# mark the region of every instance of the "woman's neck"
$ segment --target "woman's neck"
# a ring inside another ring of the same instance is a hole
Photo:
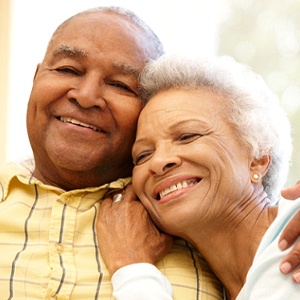
[[[200,226],[192,232],[190,236],[184,238],[193,243],[207,261],[213,271],[226,288],[228,299],[235,299],[245,282],[247,274],[251,266],[258,247],[264,234],[277,215],[277,207],[273,207],[263,201],[258,205],[251,208],[249,207],[239,211],[237,209],[237,214],[232,219],[232,212],[228,216],[214,222],[209,224],[199,224]]]

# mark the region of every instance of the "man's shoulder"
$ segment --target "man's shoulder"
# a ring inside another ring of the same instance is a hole
[[[34,166],[34,159],[32,158],[28,158],[17,161],[12,161],[5,164],[0,168],[0,176],[8,177],[9,176],[18,174],[22,174],[31,176],[33,172]]]
[[[0,201],[4,200],[8,192],[10,184],[14,178],[23,178],[24,180],[28,180],[32,177],[32,173],[34,165],[34,162],[32,158],[28,158],[30,159],[26,159],[19,161],[8,162],[0,168],[0,184],[1,190]]]

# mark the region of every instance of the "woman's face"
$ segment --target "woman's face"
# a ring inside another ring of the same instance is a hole
[[[160,228],[170,233],[180,236],[182,229],[194,228],[193,223],[202,224],[226,217],[226,211],[230,215],[240,199],[247,197],[250,187],[250,168],[252,159],[245,145],[236,137],[232,128],[227,121],[225,105],[227,98],[204,89],[191,90],[177,89],[171,89],[160,93],[153,97],[143,110],[139,118],[137,134],[132,153],[135,166],[133,172],[133,186],[138,196],[146,207],[154,221]]]

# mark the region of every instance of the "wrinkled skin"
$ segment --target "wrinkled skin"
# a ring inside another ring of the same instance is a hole
[[[98,223],[98,231],[103,233],[106,237],[98,235],[99,242],[101,251],[105,259],[111,273],[112,274],[119,268],[128,264],[150,260],[152,248],[152,245],[143,244],[144,239],[140,240],[139,236],[140,232],[141,224],[136,222],[135,213],[135,207],[131,205],[127,205],[131,202],[135,204],[140,211],[143,208],[133,200],[126,200],[123,204],[119,203],[112,205],[111,197],[104,201],[101,208],[102,214],[100,215],[100,219]],[[125,200],[130,198],[135,199],[133,195],[129,197],[129,190],[128,188],[125,195]],[[157,239],[161,239],[165,238],[156,233],[154,235]],[[299,259],[299,257],[294,256],[296,266]],[[164,245],[166,246],[165,251],[167,251],[169,242],[168,240]],[[108,239],[110,243],[103,243],[103,241],[107,241]],[[143,153],[142,161],[146,157]],[[136,252],[136,249],[144,250]],[[158,120],[162,120],[165,118],[158,118]],[[130,193],[133,193],[131,187],[130,189]],[[149,228],[153,229],[151,224]],[[130,254],[124,256],[124,253]],[[139,235],[135,233],[139,231]],[[164,253],[162,251],[158,254]],[[167,157],[171,158],[168,154]],[[147,228],[148,224],[144,227]],[[300,186],[298,185],[298,191]],[[294,197],[297,197],[297,193]],[[149,218],[145,218],[146,221]],[[147,251],[144,254],[143,251]],[[182,223],[178,224],[181,226]],[[142,224],[147,224],[147,222]],[[156,261],[152,259],[153,262]]]
[[[33,86],[28,105],[27,124],[30,142],[33,150],[36,166],[33,175],[45,183],[60,187],[66,190],[97,186],[131,174],[132,165],[131,158],[131,147],[134,140],[137,119],[141,109],[141,102],[137,95],[137,83],[138,75],[150,56],[151,49],[140,29],[122,16],[98,11],[87,13],[72,19],[64,25],[55,33],[50,42],[42,63],[38,65],[34,79]]]
[[[225,287],[230,299],[235,299],[244,283],[258,246],[264,233],[277,214],[277,207],[271,206],[262,185],[262,179],[268,170],[270,159],[267,155],[256,159],[249,148],[238,138],[235,130],[227,121],[226,96],[203,88],[191,89],[170,88],[155,94],[141,112],[138,123],[137,136],[132,150],[134,166],[132,183],[135,191],[156,225],[162,230],[185,239],[195,246],[207,261],[213,271]]]
[[[130,153],[135,134],[136,122],[142,106],[137,96],[137,80],[138,74],[148,59],[151,51],[138,28],[121,17],[98,12],[73,19],[54,35],[50,43],[43,61],[38,65],[28,107],[27,122],[28,132],[36,163],[34,175],[44,183],[60,187],[66,190],[95,186],[130,175],[132,166]],[[143,227],[135,225],[147,236],[149,227],[164,247],[155,259],[150,254],[151,246],[147,247],[149,254],[140,253],[133,259],[127,258],[121,263],[115,263],[119,266],[139,260],[153,262],[159,259],[170,248],[170,238],[155,231],[139,202],[126,201],[122,204],[118,203],[119,207],[130,203],[137,207],[145,217]],[[284,237],[290,245],[295,236],[299,234],[299,213],[284,233]],[[109,200],[105,200],[102,209],[107,212],[106,226],[116,221],[109,216],[108,207],[112,209],[111,215],[117,212],[109,204]],[[300,247],[296,246],[290,256],[292,268],[299,264]],[[92,129],[60,121],[61,116],[66,120],[74,119],[76,123],[90,125]],[[135,244],[134,239],[139,236],[132,234],[130,247]],[[111,256],[112,250],[101,250]],[[118,267],[111,265],[111,273]],[[128,228],[119,224],[117,228]],[[136,229],[132,227],[130,232],[134,233]],[[127,223],[132,224],[129,217]],[[126,210],[127,217],[131,214]],[[119,236],[121,231],[115,231]],[[115,260],[114,256],[109,258]]]
[[[123,17],[115,14],[98,11],[84,14],[71,19],[56,32],[50,42],[43,61],[37,68],[28,106],[27,121],[28,132],[35,159],[34,176],[44,183],[68,190],[102,185],[122,177],[131,176],[132,167],[131,148],[135,138],[136,124],[142,105],[137,95],[138,75],[153,53],[152,45],[146,39],[145,35],[135,24]],[[127,196],[123,202],[113,206],[109,199],[102,202],[98,226],[98,236],[102,254],[112,273],[119,267],[125,264],[141,261],[155,263],[169,251],[172,245],[172,238],[159,232],[153,224],[141,203]],[[116,234],[121,226],[127,232],[121,237],[122,241],[116,248],[108,248],[112,244],[108,234],[112,228]],[[138,247],[133,249],[134,241],[138,241]],[[115,226],[104,227],[110,222]],[[129,251],[123,251],[128,245]]]
[[[172,246],[172,237],[159,231],[154,225],[148,213],[140,201],[136,197],[130,184],[124,192],[124,198],[121,202],[113,203],[111,197],[108,197],[102,201],[97,226],[98,236],[99,248],[111,275],[120,268],[127,265],[143,262],[153,264],[157,263],[161,259],[169,252]]]

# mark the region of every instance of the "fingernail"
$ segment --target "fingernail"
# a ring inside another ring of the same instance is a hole
[[[300,283],[300,273],[297,273],[293,275],[293,278],[295,282]]]
[[[281,250],[285,250],[287,248],[288,244],[286,240],[281,240],[279,244],[278,245],[279,249]]]
[[[280,270],[284,273],[285,273],[285,274],[290,272],[292,267],[291,268],[291,264],[289,262],[285,262],[280,266]],[[300,279],[300,273],[299,275],[299,281]]]

